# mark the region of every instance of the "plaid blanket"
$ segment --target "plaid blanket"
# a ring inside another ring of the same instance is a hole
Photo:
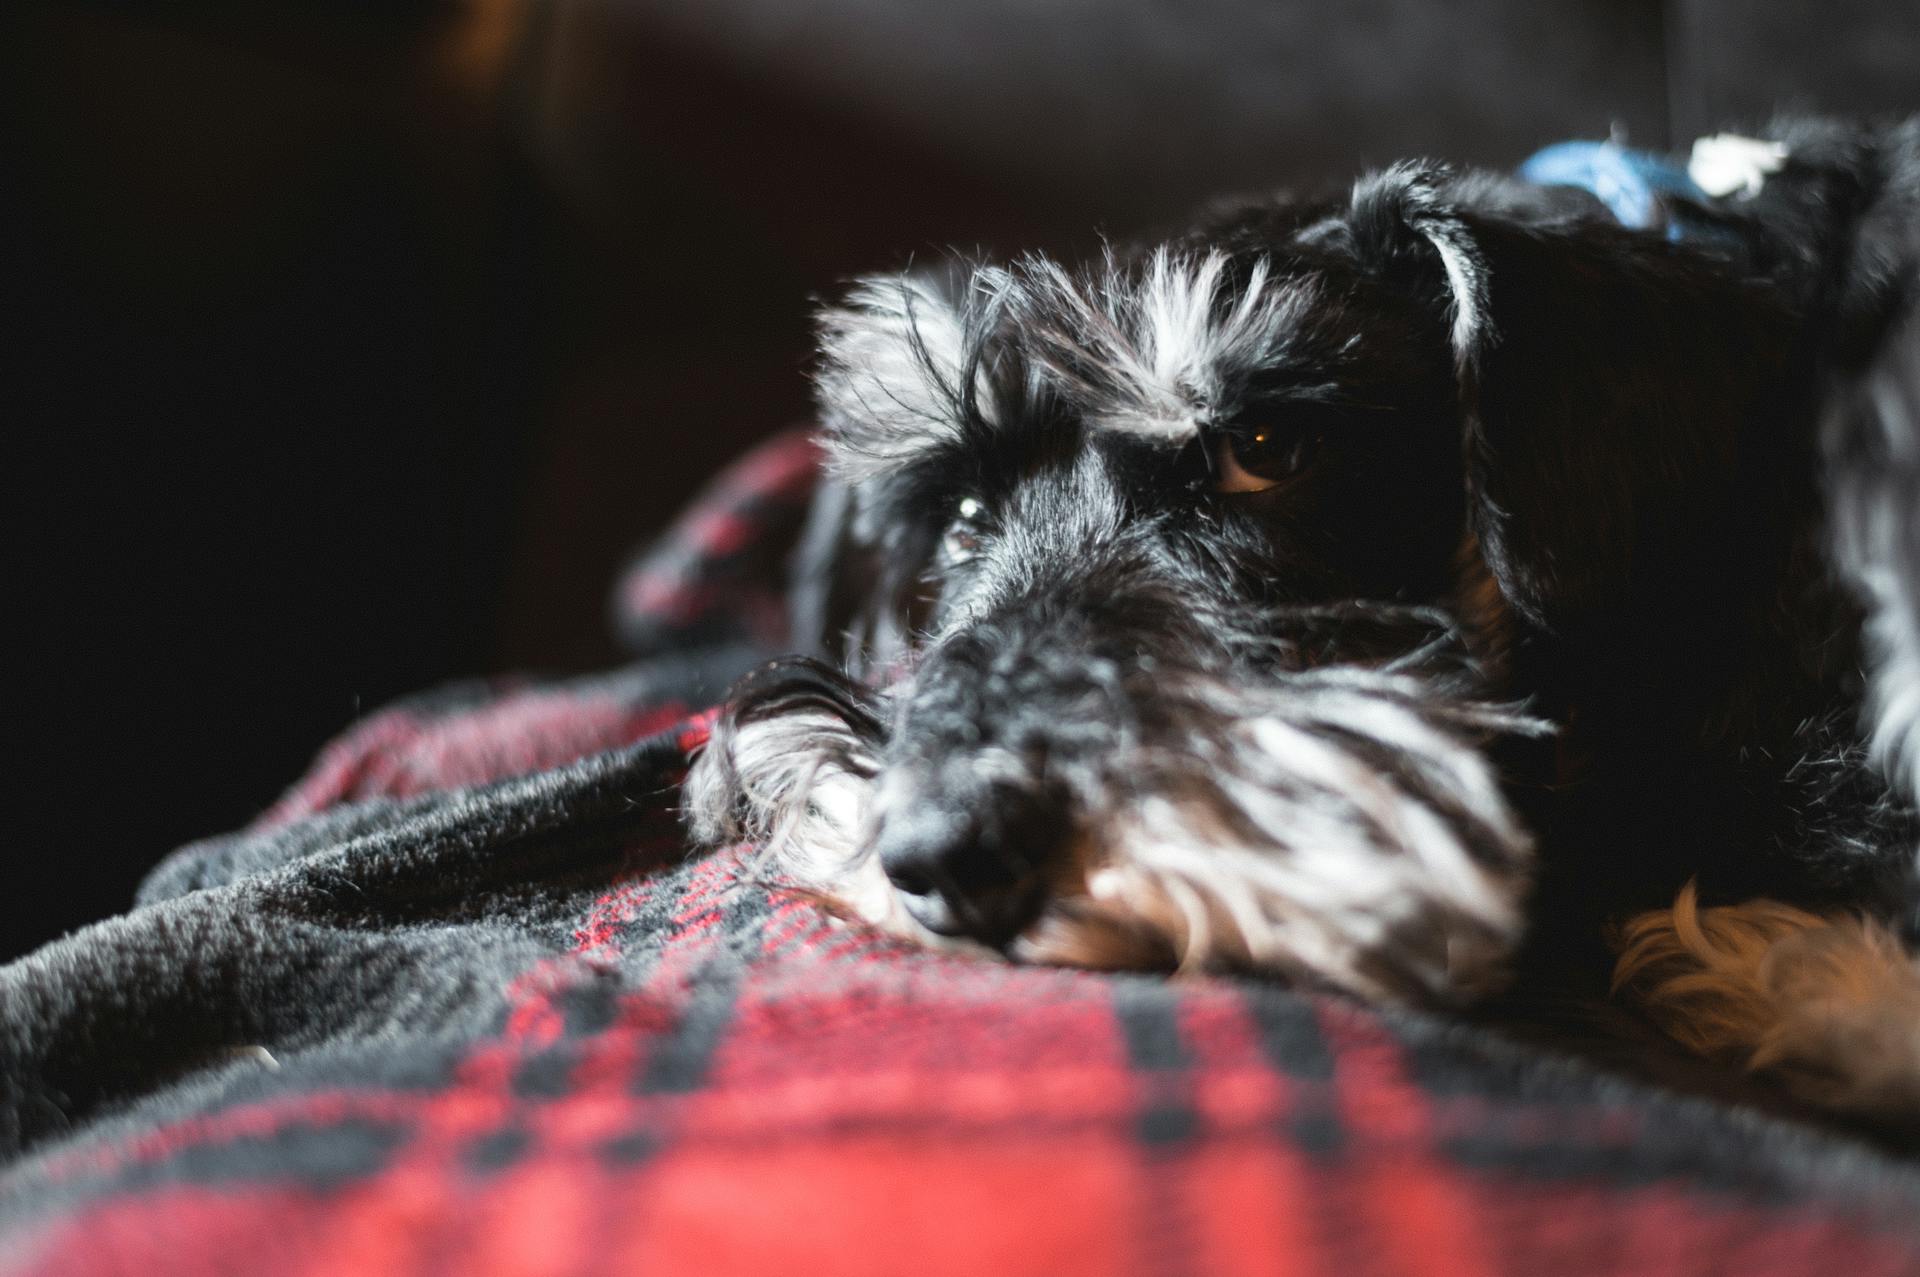
[[[813,473],[809,446],[789,437],[748,458],[621,587],[629,633],[649,654],[621,673],[567,682],[458,688],[390,708],[351,731],[252,829],[182,849],[153,872],[136,907],[0,970],[0,1274],[428,1273],[1405,1274],[1885,1274],[1920,1271],[1920,1173],[1860,1143],[1732,1107],[1660,1092],[1474,1026],[1228,979],[1159,980],[1006,966],[903,948],[740,873],[741,848],[689,861],[675,815],[675,785],[705,729],[697,709],[760,651],[778,602],[760,571],[776,558],[760,530],[793,523]]]

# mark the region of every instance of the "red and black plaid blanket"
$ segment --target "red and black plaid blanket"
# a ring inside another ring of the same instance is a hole
[[[557,684],[457,689],[378,713],[322,754],[311,774],[250,830],[183,849],[154,871],[137,907],[0,970],[0,1273],[1025,1274],[1876,1274],[1920,1271],[1920,1174],[1902,1160],[1812,1128],[1647,1088],[1476,1027],[1227,979],[1163,980],[1017,968],[917,951],[824,917],[812,904],[741,876],[739,851],[687,860],[675,814],[676,784],[716,689],[754,657],[778,607],[763,570],[810,483],[811,452],[790,440],[749,458],[623,586],[630,636],[652,654],[621,673]]]

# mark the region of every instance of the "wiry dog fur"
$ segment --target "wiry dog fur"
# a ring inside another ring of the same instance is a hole
[[[1713,207],[1750,249],[1690,248],[1613,226],[1581,197],[1408,164],[1365,178],[1340,199],[1273,198],[1219,209],[1181,236],[1074,267],[1039,257],[865,280],[821,317],[820,405],[833,476],[805,545],[795,612],[815,656],[776,663],[744,684],[690,780],[690,812],[704,837],[755,841],[772,870],[899,934],[1051,963],[1263,971],[1380,998],[1446,1002],[1482,997],[1511,972],[1591,972],[1605,924],[1666,903],[1691,879],[1709,896],[1631,923],[1623,979],[1656,1015],[1777,933],[1832,959],[1770,904],[1742,921],[1710,910],[1761,895],[1904,926],[1913,910],[1913,815],[1883,775],[1914,789],[1920,740],[1920,434],[1916,434],[1912,135],[1795,125],[1786,170],[1756,198]],[[1822,1098],[1883,1106],[1900,1086],[1828,1059]],[[1877,773],[1860,738],[1861,607],[1867,604]],[[1806,992],[1776,956],[1727,979],[1755,988]],[[1744,1058],[1813,1075],[1805,1053],[1748,1041]],[[1854,929],[1880,966],[1885,929]],[[1823,454],[1836,517],[1823,519]]]
[[[822,666],[787,664],[747,684],[724,754],[694,776],[692,802],[722,815],[707,832],[755,841],[788,877],[829,890],[869,922],[919,938],[955,933],[1003,946],[1013,958],[1099,967],[1231,967],[1328,982],[1376,997],[1459,998],[1494,986],[1518,931],[1530,847],[1476,742],[1501,732],[1533,732],[1537,725],[1505,708],[1446,694],[1444,679],[1409,668],[1327,668],[1248,681],[1192,665],[1135,672],[1096,658],[1074,691],[1109,730],[1080,726],[1086,749],[1062,748],[1061,733],[959,746],[946,730],[888,722],[900,712],[977,723],[965,707],[925,708],[930,698],[1023,693],[993,670],[942,668],[930,697],[915,683],[891,688],[892,706]],[[963,838],[988,862],[979,867],[916,861],[923,845]],[[952,914],[923,899],[938,891],[952,897]],[[1028,753],[1039,746],[1050,756],[1040,777]],[[972,917],[965,910],[999,908],[1009,915]]]

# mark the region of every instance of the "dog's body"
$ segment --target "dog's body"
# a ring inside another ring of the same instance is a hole
[[[855,678],[819,662],[783,661],[746,684],[691,781],[696,823],[709,835],[759,841],[786,876],[903,935],[981,944],[1019,959],[1130,967],[1220,967],[1272,973],[1376,997],[1459,1002],[1494,990],[1515,969],[1605,979],[1604,929],[1636,913],[1623,972],[1663,1023],[1716,992],[1689,913],[1668,908],[1689,879],[1713,902],[1772,896],[1812,919],[1856,911],[1898,927],[1913,913],[1915,821],[1884,776],[1914,785],[1920,717],[1920,532],[1912,297],[1920,159],[1910,131],[1864,134],[1804,125],[1808,156],[1753,198],[1710,210],[1742,230],[1742,250],[1696,250],[1614,226],[1579,196],[1405,165],[1365,179],[1342,201],[1265,201],[1220,210],[1179,238],[1073,271],[1043,259],[865,282],[823,318],[822,411],[836,480],[809,535],[799,615]],[[1863,694],[1860,608],[1846,575],[1866,587],[1877,682]],[[1882,773],[1857,728],[1864,694],[1874,700]],[[1823,517],[1822,441],[1832,455],[1838,518]],[[1760,1044],[1721,1037],[1694,1045],[1751,1056]],[[1773,944],[1786,915],[1749,914]],[[1885,958],[1885,932],[1868,927],[1859,945]]]

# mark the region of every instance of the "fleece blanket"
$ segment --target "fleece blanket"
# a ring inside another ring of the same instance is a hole
[[[676,784],[708,721],[699,711],[763,650],[780,610],[770,568],[805,499],[815,460],[805,439],[784,438],[746,460],[620,586],[627,635],[646,655],[619,673],[571,681],[459,687],[379,712],[322,753],[311,772],[249,830],[182,849],[154,870],[136,907],[0,969],[0,1274],[861,1274],[1736,1274],[1920,1273],[1920,1172],[1869,1144],[1730,1105],[1664,1092],[1478,1026],[1237,980],[1106,976],[933,955],[860,930],[741,870],[743,848],[690,858],[676,816]]]

